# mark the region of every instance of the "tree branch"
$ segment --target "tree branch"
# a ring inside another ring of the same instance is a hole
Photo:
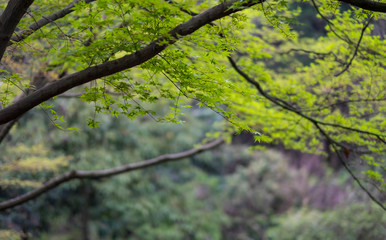
[[[359,8],[376,12],[381,12],[385,13],[386,11],[386,3],[377,1],[367,0],[340,0],[338,1],[343,2]]]
[[[48,181],[40,187],[20,196],[14,198],[0,203],[0,212],[5,210],[22,204],[36,198],[46,192],[64,183],[74,179],[97,179],[114,176],[120,174],[130,172],[135,170],[147,168],[151,166],[157,165],[168,162],[173,161],[181,160],[185,158],[189,157],[214,148],[220,145],[224,142],[223,139],[218,139],[214,141],[197,148],[182,152],[178,153],[161,155],[161,156],[140,162],[128,164],[119,167],[108,169],[93,171],[87,171],[73,170],[55,178]]]
[[[17,119],[15,119],[3,125],[0,125],[0,144],[2,143],[5,138],[9,133],[11,129],[17,121]]]
[[[347,35],[343,33],[345,36],[345,38],[338,34],[333,23],[326,17],[322,14],[315,2],[315,0],[311,0],[311,2],[317,13],[328,25],[329,26],[332,33],[337,37],[343,41],[349,44],[349,45],[353,44],[351,40]]]
[[[298,110],[294,108],[288,103],[285,102],[285,101],[270,95],[263,90],[259,83],[250,77],[238,67],[234,60],[231,57],[227,57],[235,71],[255,87],[258,91],[262,95],[273,103],[285,109],[290,111],[311,122],[326,139],[332,143],[335,151],[337,152],[339,160],[340,160],[348,172],[352,177],[374,202],[382,208],[382,209],[386,211],[386,208],[367,190],[353,172],[349,169],[347,165],[343,159],[336,150],[336,145],[342,148],[346,148],[344,146],[333,139],[322,129],[320,125],[323,125],[337,127],[352,131],[355,131],[361,133],[372,135],[378,138],[382,142],[386,144],[385,140],[381,139],[381,135],[373,133],[336,124],[326,123],[318,120],[306,115]]]
[[[7,47],[9,41],[16,27],[25,13],[29,7],[35,0],[10,0],[7,5],[4,11],[0,17],[0,60],[1,60]]]
[[[28,30],[22,30],[17,33],[13,36],[12,35],[11,40],[8,44],[8,46],[13,45],[14,43],[22,41],[32,34],[46,25],[59,19],[64,17],[70,13],[74,11],[73,8],[75,4],[79,2],[79,0],[75,0],[62,9],[45,17],[42,17],[41,19],[30,25]],[[85,3],[89,3],[94,1],[96,0],[84,0]]]
[[[385,135],[363,130],[342,125],[333,123],[324,122],[306,115],[283,100],[270,95],[264,91],[259,83],[250,77],[238,67],[235,61],[230,57],[227,58],[230,62],[233,68],[246,80],[254,86],[258,91],[261,94],[266,98],[275,104],[300,116],[314,123],[320,124],[321,125],[334,127],[344,129],[350,131],[356,132],[373,136],[379,139],[382,143],[386,144],[386,141],[381,137],[385,137]]]
[[[354,180],[359,186],[370,198],[373,201],[378,205],[385,211],[386,211],[386,207],[370,193],[368,189],[364,186],[360,180],[352,171],[349,167],[348,165],[341,154],[338,150],[336,146],[336,144],[332,143],[332,146],[338,157],[338,158],[344,167]],[[378,190],[379,190],[377,186],[375,186]]]
[[[362,29],[360,37],[356,45],[353,55],[350,60],[343,69],[339,72],[333,75],[336,77],[339,76],[344,73],[344,72],[348,70],[358,52],[359,47],[364,35],[365,30],[366,30],[373,18],[373,16],[369,18],[369,19],[365,25]]]
[[[233,4],[241,1],[235,0],[231,0],[220,4],[209,9],[193,17],[189,20],[179,25],[167,33],[171,36],[169,37],[162,37],[152,42],[140,50],[115,60],[112,60],[95,66],[87,68],[81,71],[64,77],[47,85],[22,99],[18,102],[0,110],[0,124],[4,124],[16,118],[43,102],[70,89],[96,79],[110,75],[136,66],[145,62],[152,58],[162,51],[168,46],[175,43],[179,38],[191,34],[203,26],[216,20],[257,4],[262,0],[257,1],[255,0],[243,1],[243,3],[236,8],[231,8]]]

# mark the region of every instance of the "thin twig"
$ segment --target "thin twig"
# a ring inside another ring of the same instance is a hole
[[[364,35],[365,30],[366,30],[373,18],[373,17],[374,16],[370,17],[368,21],[364,27],[363,28],[361,32],[360,38],[359,39],[356,45],[354,53],[350,60],[344,68],[339,72],[333,75],[336,77],[339,76],[344,73],[344,72],[348,70],[358,52],[359,47]]]
[[[347,39],[344,38],[337,33],[334,28],[335,28],[334,24],[326,17],[321,13],[314,0],[311,0],[313,6],[317,12],[325,22],[329,25],[330,29],[336,37],[337,37],[347,43],[351,45],[353,43],[349,37],[347,36],[345,36]]]
[[[348,166],[347,164],[341,155],[339,151],[336,147],[335,144],[332,144],[332,146],[337,154],[338,158],[343,165],[344,167],[349,173],[355,181],[360,187],[370,198],[373,201],[378,205],[385,211],[386,211],[386,207],[370,193],[368,189],[364,186],[358,177],[356,177],[356,176]]]

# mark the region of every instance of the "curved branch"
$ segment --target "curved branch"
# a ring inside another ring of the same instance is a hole
[[[73,8],[75,4],[79,2],[79,0],[75,0],[62,9],[45,17],[42,17],[41,19],[30,25],[28,30],[22,30],[17,33],[16,32],[14,36],[12,36],[8,45],[9,46],[13,45],[15,43],[22,41],[32,34],[46,25],[59,19],[64,17],[70,13],[74,11]],[[89,3],[94,1],[96,0],[84,0],[85,3]]]
[[[345,126],[343,125],[332,123],[325,122],[318,120],[306,115],[295,108],[288,103],[279,98],[270,95],[263,90],[261,86],[258,82],[251,78],[244,72],[240,69],[232,58],[228,57],[228,59],[230,62],[233,68],[245,79],[250,83],[256,87],[256,88],[259,92],[261,94],[266,98],[275,104],[283,108],[295,113],[300,116],[312,122],[322,125],[334,127],[356,132],[365,134],[370,135],[376,137],[382,142],[386,145],[386,141],[381,138],[386,136],[385,135],[359,129]]]
[[[348,69],[351,65],[358,52],[359,47],[364,35],[365,30],[366,30],[373,18],[374,17],[370,17],[366,24],[365,25],[362,29],[360,37],[356,45],[353,55],[350,60],[343,69],[339,72],[333,75],[336,77],[339,76],[344,73],[344,72],[348,70]]]
[[[336,146],[340,147],[345,148],[344,146],[333,139],[322,129],[320,125],[332,126],[371,135],[375,136],[382,142],[386,144],[385,140],[382,139],[380,135],[373,133],[340,125],[322,122],[306,115],[293,107],[288,103],[278,98],[272,96],[267,93],[262,89],[260,84],[256,81],[250,77],[238,67],[234,60],[230,57],[227,57],[235,71],[255,87],[258,91],[262,95],[276,105],[280,106],[284,109],[288,110],[311,122],[325,138],[333,144],[334,149],[337,153],[339,159],[348,172],[352,177],[373,201],[378,205],[384,210],[386,211],[386,207],[372,195],[363,185],[360,181],[355,175],[348,167],[346,163],[336,150]]]
[[[328,25],[329,26],[332,33],[337,37],[343,41],[349,44],[349,45],[353,44],[351,40],[347,35],[343,33],[344,34],[346,38],[345,38],[338,34],[333,23],[327,18],[322,14],[315,2],[315,0],[311,0],[311,2],[317,13]]]
[[[189,20],[179,25],[167,33],[170,37],[162,37],[152,42],[142,49],[118,59],[109,61],[92,67],[87,68],[81,71],[64,77],[49,84],[17,102],[1,110],[0,111],[0,124],[4,124],[16,118],[43,102],[68,90],[96,79],[117,73],[136,66],[145,62],[152,58],[162,51],[168,46],[175,43],[179,38],[191,34],[203,26],[208,24],[216,20],[257,4],[263,0],[256,1],[256,0],[243,1],[243,3],[237,7],[231,8],[233,4],[241,1],[235,0],[231,0],[220,4],[209,9],[193,17]]]
[[[343,2],[359,8],[376,12],[381,12],[385,13],[386,11],[386,3],[377,1],[367,0],[340,0],[338,1]]]
[[[178,153],[161,155],[161,156],[140,162],[128,164],[119,167],[108,169],[93,171],[87,171],[73,170],[55,178],[48,181],[40,187],[29,192],[25,194],[6,201],[0,203],[0,212],[5,210],[22,204],[36,198],[46,192],[64,183],[74,179],[96,179],[114,176],[120,174],[130,172],[135,170],[142,169],[152,166],[172,161],[182,160],[183,159],[214,148],[220,145],[224,142],[223,139],[218,139],[214,141],[197,148],[182,152]]]
[[[347,171],[351,176],[354,180],[354,181],[358,183],[359,187],[369,196],[369,198],[382,208],[385,212],[386,211],[386,207],[370,193],[370,191],[364,186],[360,180],[349,167],[348,165],[337,148],[337,146],[339,147],[343,147],[338,142],[333,139],[320,127],[318,123],[314,122],[313,123],[314,125],[318,130],[325,138],[331,145],[336,153],[339,160]]]
[[[332,143],[332,146],[337,154],[338,158],[343,165],[346,170],[347,170],[354,180],[359,186],[370,198],[373,201],[378,205],[385,211],[386,211],[386,207],[370,193],[368,189],[364,186],[358,177],[353,173],[339,151],[338,150],[336,146],[336,144]],[[326,135],[325,135],[326,137],[328,136]]]

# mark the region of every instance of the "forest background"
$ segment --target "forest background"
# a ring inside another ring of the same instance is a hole
[[[355,1],[220,1],[62,1],[52,0],[26,1],[1,1],[0,32],[1,67],[0,156],[0,239],[384,239],[386,235],[385,194],[385,58],[385,4],[381,1],[363,5]]]

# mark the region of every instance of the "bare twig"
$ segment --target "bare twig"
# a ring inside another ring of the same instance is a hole
[[[256,88],[259,92],[261,94],[266,98],[277,105],[283,108],[295,113],[300,116],[312,122],[313,122],[317,123],[321,125],[334,127],[356,132],[365,134],[370,135],[376,137],[382,142],[386,145],[386,141],[381,138],[386,136],[386,135],[363,130],[342,125],[333,123],[324,122],[311,117],[307,115],[306,115],[297,109],[295,108],[285,101],[279,98],[270,95],[265,91],[264,91],[259,83],[250,77],[238,67],[235,61],[230,57],[227,58],[230,62],[232,66],[243,78],[256,87]]]
[[[366,30],[373,18],[373,17],[374,16],[370,17],[366,24],[362,29],[360,37],[357,43],[355,48],[354,53],[350,60],[343,69],[339,72],[333,75],[336,77],[339,76],[345,72],[349,68],[358,52],[359,47],[361,42],[362,41],[365,30]]]
[[[332,146],[337,154],[338,158],[346,170],[347,170],[354,180],[360,187],[369,197],[369,198],[382,208],[385,212],[386,210],[386,208],[384,204],[383,204],[372,195],[369,191],[362,183],[359,178],[355,175],[349,167],[341,154],[338,149],[337,149],[335,144],[332,144]],[[378,190],[379,192],[379,188],[376,186],[375,186]]]
[[[313,6],[322,19],[329,25],[330,29],[335,36],[347,43],[351,45],[352,44],[353,44],[351,40],[348,36],[344,36],[346,37],[346,39],[341,36],[335,31],[335,27],[333,23],[326,17],[321,13],[314,0],[311,0]]]

